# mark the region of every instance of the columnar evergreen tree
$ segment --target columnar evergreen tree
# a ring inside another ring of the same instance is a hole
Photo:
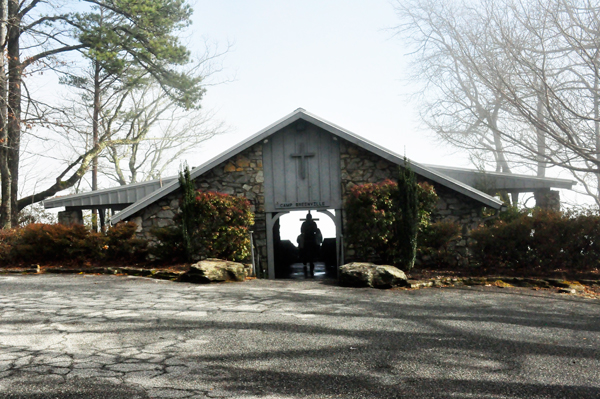
[[[397,241],[399,247],[396,253],[397,258],[394,263],[398,265],[406,271],[410,271],[414,265],[416,255],[418,228],[419,230],[419,210],[418,187],[415,174],[410,168],[409,161],[405,158],[403,167],[399,167],[398,180],[398,186],[394,193],[394,201],[398,216],[395,220],[394,230]]]
[[[193,234],[200,222],[195,211],[196,194],[196,190],[194,182],[191,178],[189,168],[186,164],[179,174],[179,181],[182,192],[182,198],[180,206],[182,221],[181,226],[183,239],[187,260],[192,262],[195,252],[193,238]]]

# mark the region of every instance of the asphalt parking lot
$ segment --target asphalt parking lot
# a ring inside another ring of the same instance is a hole
[[[215,285],[197,285],[131,277],[82,275],[0,275],[0,398],[332,398],[600,398],[600,301],[522,289],[504,289],[493,287],[428,289],[409,291],[341,288],[324,281],[271,281],[261,280]]]

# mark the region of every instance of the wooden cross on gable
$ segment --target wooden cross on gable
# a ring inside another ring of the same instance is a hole
[[[308,219],[304,218],[300,218],[300,221],[305,221]],[[319,219],[317,218],[313,218],[311,219],[314,221],[319,221]],[[309,209],[308,215],[311,215],[311,218],[312,216],[312,214],[311,213]]]
[[[300,143],[299,145],[300,151],[297,153],[292,153],[291,156],[293,158],[299,158],[300,164],[299,173],[302,180],[306,179],[306,172],[307,160],[306,158],[314,157],[316,155],[313,153],[305,153],[305,148],[304,143]]]

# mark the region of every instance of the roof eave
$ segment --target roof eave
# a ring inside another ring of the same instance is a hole
[[[300,108],[284,117],[241,142],[240,144],[229,149],[216,156],[207,162],[191,171],[190,176],[192,179],[196,178],[219,164],[225,160],[230,158],[250,147],[275,132],[301,118],[305,111]],[[177,179],[174,183],[154,192],[128,207],[111,218],[111,223],[116,223],[134,214],[156,200],[154,197],[162,197],[171,193],[180,187]]]
[[[191,178],[196,178],[219,164],[241,152],[297,120],[303,119],[335,135],[376,154],[398,165],[404,166],[404,159],[391,151],[384,149],[364,138],[308,112],[300,108],[275,122],[233,147],[218,155],[202,165],[192,170],[190,174]],[[497,209],[501,208],[504,203],[492,197],[443,174],[429,169],[417,163],[410,161],[410,167],[418,174],[426,178],[443,185],[480,202],[484,205]],[[143,198],[112,217],[111,222],[115,223],[133,215],[158,199],[173,192],[179,187],[179,182],[175,182],[160,189]]]

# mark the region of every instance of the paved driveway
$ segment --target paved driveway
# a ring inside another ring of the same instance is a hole
[[[431,289],[415,291],[385,291],[342,288],[315,281],[253,281],[237,284],[197,285],[128,277],[68,275],[10,276],[0,276],[0,398],[14,398],[266,398],[600,398],[600,302],[527,290],[505,290],[498,288]]]

